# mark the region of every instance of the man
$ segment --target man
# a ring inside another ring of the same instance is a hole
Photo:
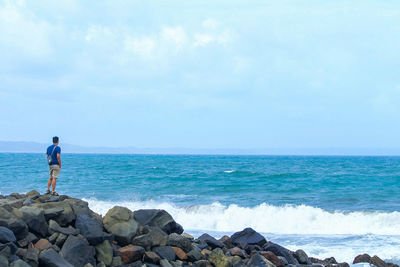
[[[51,194],[56,196],[60,195],[55,191],[57,181],[61,168],[61,160],[60,156],[61,152],[61,148],[58,146],[59,142],[59,138],[56,136],[54,137],[53,138],[53,145],[49,146],[47,149],[47,155],[49,166],[49,178],[47,186],[47,194],[50,194],[50,187],[52,184],[52,190]]]

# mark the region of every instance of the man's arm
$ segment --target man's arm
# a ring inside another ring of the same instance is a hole
[[[57,153],[57,158],[59,165],[60,169],[61,167],[61,158],[59,153]]]

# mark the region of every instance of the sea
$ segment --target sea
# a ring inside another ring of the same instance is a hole
[[[86,200],[94,211],[103,215],[116,204],[134,210],[146,208],[165,209],[182,225],[187,233],[198,236],[206,232],[217,238],[250,227],[263,234],[268,239],[292,250],[303,249],[308,255],[322,259],[333,256],[339,261],[351,263],[357,254],[368,253],[396,263],[400,263],[400,157],[370,156],[252,156],[198,155],[127,155],[105,154],[66,154],[62,155],[62,168],[57,187],[57,192]],[[0,195],[33,190],[45,193],[48,176],[48,167],[44,154],[26,153],[0,153]]]

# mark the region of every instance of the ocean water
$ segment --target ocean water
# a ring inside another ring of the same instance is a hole
[[[339,261],[351,262],[357,254],[368,253],[395,262],[400,262],[400,157],[252,156],[135,155],[114,155],[62,154],[63,168],[56,188],[59,193],[86,199],[93,210],[103,215],[115,205],[122,205],[134,210],[144,208],[166,209],[184,227],[185,231],[196,236],[206,232],[218,237],[251,227],[263,234],[267,239],[294,250],[301,248],[310,256],[321,258],[333,256]],[[46,188],[48,166],[43,154],[24,154],[0,153],[0,194],[29,191],[33,189],[44,192]]]

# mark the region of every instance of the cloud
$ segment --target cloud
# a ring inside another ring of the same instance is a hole
[[[112,34],[110,29],[106,27],[99,25],[90,25],[85,36],[85,40],[88,42],[90,42],[97,38],[101,38],[105,36],[109,36]]]
[[[162,39],[163,39],[168,42],[172,42],[179,47],[181,47],[185,44],[187,40],[187,36],[185,32],[181,26],[176,26],[178,27],[163,27],[163,28],[160,35],[161,35]]]
[[[208,28],[213,29],[217,27],[219,23],[218,22],[218,21],[212,18],[207,18],[209,19],[204,20],[202,24],[204,28]]]
[[[194,46],[205,46],[214,43],[221,45],[225,45],[228,43],[232,41],[232,36],[230,32],[226,30],[220,33],[211,34],[209,33],[198,33],[194,34]]]
[[[128,36],[125,41],[124,46],[125,46],[125,50],[137,55],[143,58],[150,58],[153,54],[153,52],[156,46],[156,42],[153,38],[149,37],[144,37],[136,38],[129,36]]]

